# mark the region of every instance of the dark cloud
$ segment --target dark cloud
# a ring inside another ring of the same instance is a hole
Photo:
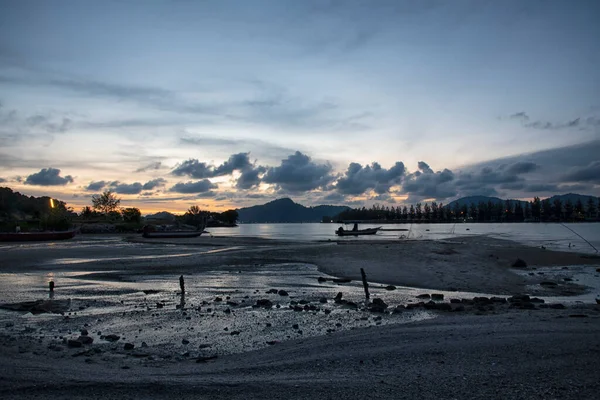
[[[7,181],[7,180],[3,178],[0,177],[0,183],[8,182]]]
[[[426,163],[422,161],[418,163],[418,171],[407,175],[402,186],[400,193],[408,194],[410,199],[433,198],[440,199],[444,199],[455,196],[458,193],[455,185],[455,176],[453,172],[447,169],[435,172]]]
[[[568,182],[591,182],[596,184],[600,184],[600,160],[589,163],[587,166],[574,167],[569,170],[563,177],[563,181]]]
[[[289,156],[281,162],[280,166],[267,168],[266,172],[262,178],[263,182],[275,185],[278,188],[286,192],[297,192],[308,191],[323,187],[333,181],[335,177],[332,174],[332,167],[329,163],[323,164],[318,164],[312,161],[310,157],[298,151],[294,154]]]
[[[30,175],[27,177],[24,183],[29,185],[52,186],[58,186],[65,185],[74,181],[72,176],[68,175],[63,177],[60,176],[60,169],[50,168],[44,168],[38,172]]]
[[[189,159],[178,165],[176,167],[171,173],[177,176],[188,176],[195,179],[201,179],[206,178],[213,177],[213,167],[207,164],[196,159]]]
[[[259,185],[261,181],[261,176],[267,171],[267,167],[259,166],[258,167],[254,167],[243,170],[238,179],[236,183],[236,187],[240,189],[249,189]]]
[[[199,181],[194,182],[178,183],[169,189],[169,191],[173,192],[186,194],[195,193],[202,193],[218,188],[218,185],[213,183],[209,179],[204,179]]]
[[[527,185],[522,189],[526,192],[532,193],[543,192],[551,192],[556,193],[560,190],[562,190],[555,184],[536,183],[532,184]]]
[[[239,153],[230,156],[229,159],[219,166],[214,169],[214,176],[222,176],[232,174],[236,170],[242,170],[247,169],[252,167],[249,157],[249,153]]]
[[[512,164],[506,168],[507,173],[512,174],[523,174],[527,173],[532,172],[539,168],[539,167],[540,166],[533,162],[519,162]]]
[[[347,195],[360,195],[372,189],[378,194],[382,194],[386,193],[390,190],[391,186],[399,184],[402,182],[406,170],[403,162],[396,162],[394,166],[389,169],[382,168],[379,163],[375,162],[364,167],[360,164],[356,163],[350,163],[344,175],[337,182],[335,187],[338,192]]]
[[[136,182],[131,184],[122,183],[118,182],[112,182],[111,185],[111,190],[112,190],[117,193],[122,194],[139,194],[143,190],[143,186],[140,182]]]
[[[165,185],[167,181],[165,179],[161,178],[157,178],[149,181],[145,183],[142,187],[143,190],[152,190],[158,187],[161,187]]]
[[[90,191],[97,191],[103,189],[107,184],[107,182],[103,181],[97,181],[95,182],[90,182],[90,183],[85,189],[85,190]]]
[[[150,170],[157,170],[161,168],[162,164],[160,161],[155,161],[157,162],[152,162],[146,165],[135,170],[134,172],[138,173],[142,172],[146,172]]]

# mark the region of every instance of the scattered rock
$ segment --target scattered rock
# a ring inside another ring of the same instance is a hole
[[[215,355],[211,355],[213,356],[200,356],[196,359],[196,363],[201,363],[216,359],[219,356]]]
[[[135,344],[129,343],[125,343],[124,346],[124,350],[133,350],[135,346],[133,345]]]
[[[81,333],[82,336],[86,336],[88,335],[88,331],[86,329],[82,329],[80,333]]]
[[[289,295],[287,291],[283,290],[279,290],[278,293],[281,296],[287,296]]]
[[[299,329],[299,325],[297,324],[293,324],[292,327],[294,329]]]
[[[89,336],[82,336],[84,335],[80,336],[79,337],[77,340],[78,341],[85,345],[94,343],[93,342],[93,338]]]
[[[238,335],[242,332],[235,330],[237,331],[233,331],[229,334],[233,336],[235,335]]]
[[[68,347],[77,348],[82,347],[83,343],[77,340],[69,339],[67,342]]]
[[[164,304],[162,303],[156,303],[156,308],[159,309],[163,308],[164,306]]]
[[[278,289],[271,289],[266,292],[268,294],[278,294]]]
[[[142,349],[143,348],[147,348],[148,346],[148,345],[144,340],[141,344]]]
[[[182,339],[182,344],[185,345],[189,344],[189,340],[185,339]]]
[[[338,303],[342,301],[343,292],[342,294],[342,292],[338,292],[334,299],[335,302]]]
[[[444,299],[444,295],[442,294],[431,294],[431,298],[432,300],[436,300],[440,301]]]
[[[101,338],[108,341],[112,342],[117,341],[120,339],[120,336],[119,336],[115,334],[110,334],[102,337]]]
[[[319,302],[325,304],[328,302],[327,299],[328,298],[323,297],[319,299]]]
[[[270,300],[266,299],[260,299],[258,300],[257,300],[255,305],[252,307],[256,308],[259,307],[268,308],[272,308],[273,304]]]
[[[549,281],[544,281],[540,283],[541,286],[550,287],[548,288],[553,288],[557,287],[557,283]]]
[[[217,296],[216,298],[215,296],[214,302],[221,302],[223,299],[222,298]]]
[[[554,309],[563,309],[567,308],[563,305],[564,304],[558,303],[554,304],[549,304],[548,307]]]
[[[231,312],[232,311],[228,308],[224,310],[225,315],[226,314],[230,314]]]
[[[381,312],[381,313],[385,312],[388,307],[388,306],[382,299],[378,298],[374,298],[369,306],[369,311],[374,312]]]
[[[527,267],[527,263],[523,260],[519,258],[512,264],[513,269],[514,268],[525,268]]]
[[[421,295],[417,295],[416,298],[421,299],[429,299],[432,297],[428,294],[419,294]]]
[[[384,288],[389,291],[396,290],[396,286],[393,285],[389,285]]]
[[[280,342],[277,342],[279,341],[273,340],[271,341],[266,341],[266,344],[270,345],[274,345]]]

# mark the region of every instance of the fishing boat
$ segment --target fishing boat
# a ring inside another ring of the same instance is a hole
[[[71,231],[47,232],[32,232],[4,233],[0,233],[0,242],[10,242],[33,241],[53,241],[70,239],[74,237],[77,231],[78,230],[69,230]]]
[[[377,233],[381,228],[382,227],[372,228],[362,229],[344,230],[341,226],[339,229],[335,231],[336,235],[341,236],[348,236],[369,235],[373,235]]]

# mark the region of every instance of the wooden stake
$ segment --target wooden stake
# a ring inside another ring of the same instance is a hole
[[[183,275],[182,274],[179,278],[179,280],[181,292],[183,295],[185,292],[185,284]]]
[[[362,280],[366,298],[366,301],[368,301],[370,297],[368,288],[368,284],[365,272],[363,268],[359,269],[361,270]]]

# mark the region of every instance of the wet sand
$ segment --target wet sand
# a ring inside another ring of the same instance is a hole
[[[597,357],[600,352],[600,309],[593,300],[599,287],[598,258],[571,253],[559,253],[484,237],[457,238],[445,241],[347,242],[298,243],[248,238],[209,238],[146,243],[136,237],[103,237],[101,246],[85,235],[68,244],[2,247],[0,304],[48,298],[47,281],[52,278],[58,284],[52,302],[65,301],[64,314],[31,314],[0,310],[0,377],[2,398],[76,398],[84,390],[93,398],[135,397],[258,398],[353,398],[478,398],[485,397],[522,398],[592,398],[599,388]],[[512,303],[454,303],[451,313],[418,306],[406,311],[405,306],[418,304],[417,294],[444,293],[444,301],[484,295],[516,295],[526,293],[547,300],[531,309],[514,308]],[[382,313],[365,308],[359,268],[367,270],[372,297],[382,299],[389,307]],[[77,338],[83,328],[93,340],[93,344],[70,348],[64,341]],[[181,273],[186,277],[186,295],[182,304],[177,279]],[[528,268],[517,270],[509,267],[518,257],[528,262]],[[252,307],[260,299],[268,299],[273,307]],[[347,303],[332,300],[341,291]],[[565,309],[547,308],[560,300]],[[286,295],[267,293],[270,289],[285,290]],[[353,282],[332,282],[333,278],[350,278]],[[116,342],[106,339],[108,333],[120,336]],[[134,350],[124,350],[124,343],[133,343]]]

